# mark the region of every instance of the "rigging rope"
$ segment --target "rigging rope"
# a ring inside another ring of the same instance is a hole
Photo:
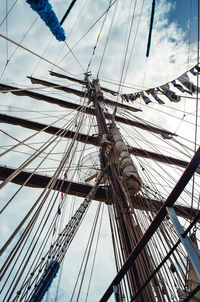
[[[100,71],[103,61],[106,49],[108,44],[108,40],[110,36],[111,31],[113,24],[114,20],[117,10],[119,2],[120,1],[118,1],[115,7],[112,18],[111,23],[109,28],[109,32],[108,32],[104,48],[101,59],[99,66],[98,72],[97,74],[97,78],[99,78],[99,75]],[[110,3],[111,5],[111,0]]]
[[[1,20],[0,26],[1,28],[1,26],[7,18],[10,13],[17,2],[19,0],[15,0],[15,1],[10,8],[8,12],[6,12],[6,15],[2,21]]]
[[[107,12],[115,3],[115,2],[119,0],[114,0],[111,4],[109,8],[105,10],[101,16],[96,20],[92,26],[90,26],[90,27],[86,32],[75,44],[71,49],[72,51],[78,44],[90,31],[101,19]],[[63,58],[59,60],[58,64],[60,64],[63,59],[71,52],[68,52]]]
[[[80,297],[80,294],[81,292],[84,279],[90,255],[95,233],[96,232],[97,224],[99,217],[102,204],[103,203],[99,203],[97,207],[96,215],[95,216],[93,226],[91,232],[90,241],[88,247],[87,253],[86,255],[85,264],[83,268],[82,276],[80,281],[79,290],[77,295],[76,302],[78,302]]]
[[[12,53],[9,58],[8,57],[4,68],[1,74],[0,78],[1,80],[3,76],[6,69],[8,65],[8,63],[10,63],[11,58],[12,58],[19,47],[20,46],[17,46]],[[20,45],[24,40],[26,36],[27,36],[29,32],[32,28],[33,26],[36,22],[38,18],[39,17],[37,17],[30,26],[28,30],[26,32],[22,38],[19,43]],[[6,35],[7,36],[8,36],[7,32]],[[7,42],[9,41],[7,40],[6,40]]]
[[[53,66],[54,66],[64,71],[69,74],[73,75],[74,77],[74,75],[69,72],[63,68],[60,67],[56,64],[55,64],[47,59],[46,59],[38,54],[29,49],[25,47],[19,43],[18,43],[6,36],[0,33],[0,37],[1,37],[16,45],[30,53],[34,55],[35,56],[36,56],[45,61]]]
[[[48,216],[49,218],[49,215]],[[43,220],[43,219],[42,218],[42,220]],[[35,237],[35,236],[34,235],[34,237]],[[32,254],[32,253],[31,252],[31,254]]]
[[[123,87],[125,87],[124,83],[127,75],[130,64],[130,63],[132,56],[135,45],[136,39],[138,34],[139,26],[141,21],[142,11],[143,13],[144,4],[145,0],[143,0],[141,9],[138,22],[137,26],[136,31],[133,42],[130,53],[129,60],[128,60],[126,69],[123,79]]]
[[[50,254],[52,259],[57,259],[55,260],[57,264],[61,264],[63,260],[67,250],[80,225],[81,222],[87,211],[92,199],[94,196],[102,179],[104,175],[102,172],[100,177],[83,202],[76,212],[67,225],[61,233],[58,238],[50,248]],[[38,297],[43,297],[48,290],[49,286],[47,288],[47,286],[40,288],[40,282],[45,283],[46,283],[46,272],[44,272],[31,298],[30,302],[35,302],[40,301]],[[55,277],[54,273],[52,273],[50,277],[50,282]],[[50,264],[50,266],[53,260],[51,260]],[[53,270],[53,268],[49,270]],[[48,280],[48,284],[50,283]]]
[[[72,50],[69,46],[66,41],[64,42],[69,50],[72,54],[75,59],[79,65],[81,67],[82,71],[86,71],[85,70],[78,59],[77,58]]]
[[[77,132],[78,134],[78,130],[77,128]],[[31,254],[30,253],[30,255],[31,255]],[[19,279],[18,278],[18,280],[19,280]],[[16,286],[16,285],[15,284],[15,286]],[[13,291],[12,290],[12,292],[13,292]],[[11,292],[11,294],[12,294],[12,293]]]
[[[194,136],[195,134],[194,143],[194,154],[195,154],[197,147],[197,142],[198,126],[198,122],[199,100],[199,91],[197,88],[196,100],[196,105],[195,126],[195,131]],[[199,68],[199,60],[200,42],[199,43],[200,36],[200,28],[199,30],[200,24],[200,19],[199,21],[200,15],[200,0],[198,0],[198,22],[197,39],[197,65]],[[193,178],[192,192],[191,205],[191,214],[192,212],[193,205],[194,193],[195,179],[195,175],[194,173]],[[199,73],[197,73],[197,86],[198,88],[199,82]],[[198,203],[198,209],[200,205],[200,199]],[[194,230],[196,231],[195,228]]]
[[[109,5],[104,18],[102,22],[102,24],[96,40],[95,46],[94,46],[92,54],[89,62],[87,67],[87,71],[85,72],[88,72],[92,61],[92,59],[95,53],[99,39],[101,34],[103,30],[104,25],[108,15],[108,13],[111,7],[111,1],[113,0],[110,0]]]
[[[43,192],[41,196],[37,200],[28,213],[11,236],[7,241],[0,251],[0,255],[3,253],[13,239],[16,235],[20,229],[32,212],[39,202],[41,197],[43,196],[44,192]],[[51,145],[57,138],[56,136],[49,144],[49,141],[45,142],[43,146],[39,148],[40,152],[38,153],[42,153],[41,148],[43,147],[43,150],[49,148],[47,147]],[[47,185],[46,189],[45,188],[45,192],[46,190],[48,186],[52,186],[53,187],[54,182],[57,180],[56,175],[59,171],[58,172],[56,171],[53,176],[50,180],[50,181]],[[59,132],[59,134],[61,137],[62,138],[63,131],[67,131],[66,130],[60,129]],[[16,174],[20,172],[20,170],[22,170],[22,166],[24,166],[25,165],[21,165],[21,168],[15,171],[14,174]],[[72,147],[73,142],[74,144],[74,139],[71,144],[71,149]],[[8,177],[7,180],[5,181],[5,185],[8,181]],[[47,145],[44,149],[45,144],[47,144]],[[55,147],[56,146],[52,147],[55,148]],[[37,156],[34,157],[37,158]],[[69,150],[68,153],[69,155]],[[61,163],[62,165],[62,162]],[[10,180],[10,177],[9,178]]]
[[[106,204],[103,204],[103,206],[100,219],[99,228],[97,236],[96,244],[94,253],[92,265],[89,281],[86,294],[85,302],[87,302],[88,297],[90,288],[93,275],[95,262],[96,258],[97,252],[99,241],[99,240],[101,229],[103,219],[104,205]]]
[[[118,91],[118,95],[119,95],[122,88],[122,80],[124,75],[124,71],[127,57],[129,45],[132,31],[133,26],[133,22],[135,17],[136,8],[137,4],[137,0],[135,0],[134,6],[133,8],[131,21],[128,34],[125,50],[122,66],[122,68],[119,84]]]

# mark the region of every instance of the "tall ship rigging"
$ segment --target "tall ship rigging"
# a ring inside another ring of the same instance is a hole
[[[199,74],[200,0],[182,1],[151,0],[63,1],[31,0],[10,2],[5,0],[0,13],[0,47],[1,51],[0,88],[0,133],[1,137],[0,156],[1,231],[0,290],[1,301],[69,301],[166,302],[200,301],[200,270],[199,233],[200,210],[199,180],[200,174],[199,123],[199,95],[200,91]]]

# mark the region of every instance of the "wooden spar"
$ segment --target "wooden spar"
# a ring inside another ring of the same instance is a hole
[[[55,135],[60,135],[61,131],[61,128],[53,126],[49,126],[38,122],[32,121],[25,119],[19,118],[12,116],[1,114],[0,115],[0,123],[6,123],[24,127],[30,129],[37,131],[43,130],[46,134],[47,133]],[[76,138],[76,140],[83,143],[90,144],[98,146],[98,141],[97,137],[93,136],[89,136],[85,134],[81,133],[79,133]],[[74,138],[76,132],[69,130],[65,129],[67,130],[64,130],[61,136],[65,138]]]
[[[71,76],[68,76],[58,73],[51,71],[50,70],[50,75],[55,76],[57,77],[66,79],[71,81],[76,82],[82,85],[86,85],[86,81],[70,77]],[[107,92],[115,96],[118,94],[117,92],[110,89],[104,88],[106,87],[101,87],[101,90],[105,92]]]
[[[73,109],[78,110],[82,110],[87,114],[95,115],[95,111],[94,108],[89,107],[81,106],[78,104],[66,101],[60,99],[37,93],[34,92],[30,90],[26,90],[7,85],[3,84],[0,84],[0,90],[5,93],[10,92],[16,95],[25,96],[27,96],[37,100],[44,101],[48,102],[49,103],[58,105],[65,108]],[[159,134],[164,137],[169,136],[169,137],[173,136],[177,136],[178,135],[172,133],[172,132],[152,126],[148,124],[143,124],[143,123],[118,116],[115,117],[116,122],[119,122],[127,125],[132,126],[154,133]],[[112,120],[112,115],[108,113],[104,112],[105,118],[109,120]]]
[[[31,77],[26,77],[29,78],[31,80],[32,84],[40,84],[44,86],[51,87],[68,93],[72,93],[80,97],[87,98],[88,98],[88,93],[85,91],[80,91],[75,89],[69,88],[65,86],[54,83]],[[104,103],[112,106],[116,106],[127,110],[135,112],[141,111],[143,110],[135,108],[124,104],[110,100],[105,98],[104,101]]]
[[[55,135],[60,132],[61,129],[57,127],[53,126],[48,126],[48,125],[36,122],[3,114],[0,114],[0,123],[7,123],[15,125],[20,126],[37,131],[43,130],[44,132]],[[171,165],[175,165],[183,168],[187,168],[188,162],[183,160],[178,159],[173,157],[160,154],[146,150],[137,148],[135,147],[127,146],[128,149],[130,153],[136,156],[153,160]],[[76,140],[82,143],[90,144],[95,146],[99,146],[98,137],[94,136],[91,136],[81,133],[80,132],[76,138]],[[62,135],[62,137],[68,138],[72,138],[75,136],[75,132],[70,130],[65,130]],[[200,169],[197,169],[196,173],[200,174]]]
[[[65,92],[74,94],[80,97],[88,97],[88,95],[86,91],[81,91],[71,88],[61,85],[58,85],[58,84],[43,80],[35,78],[28,76],[26,77],[31,80],[32,84],[40,84],[44,86],[60,90]]]
[[[86,81],[70,77],[71,76],[68,76],[58,73],[51,71],[49,71],[49,72],[51,76],[55,76],[61,78],[62,78],[78,83],[82,85],[86,85]]]
[[[58,179],[53,189],[65,193],[68,189],[69,183],[70,185],[68,194],[77,196],[85,198],[90,191],[92,187],[91,185],[68,181],[62,179]],[[159,200],[145,198],[138,194],[138,195],[132,197],[132,202],[135,209],[151,211],[157,213],[163,204],[163,202]],[[44,175],[34,173],[31,177],[26,184],[26,186],[36,188],[45,188],[49,181],[51,177]],[[174,205],[174,209],[178,215],[184,218],[189,219],[193,218],[200,213],[199,209],[192,209],[188,207],[180,205]],[[100,186],[98,189],[93,199],[98,201],[105,202],[111,205],[111,200],[108,198],[104,187]],[[12,181],[12,182],[19,185],[23,185],[26,180],[31,176],[31,173],[27,171],[21,171]],[[4,166],[0,166],[0,180],[3,181],[12,174],[16,169]],[[61,188],[59,186],[63,181],[63,184]]]
[[[58,179],[53,188],[53,190],[58,190],[61,192],[66,193],[68,190],[69,185],[70,185],[69,192],[68,194],[85,198],[88,194],[92,188],[92,186],[84,184],[69,181],[61,179]],[[34,173],[31,178],[30,178],[26,184],[26,186],[30,187],[39,188],[45,188],[49,181],[50,181],[51,177],[45,175],[37,174]],[[31,175],[31,173],[27,171],[22,171],[11,181],[21,186]],[[0,181],[4,180],[16,170],[14,169],[9,167],[9,168],[4,166],[0,166]],[[95,200],[107,202],[106,197],[105,189],[103,187],[99,187],[97,192],[96,193],[94,198]],[[63,183],[62,187],[61,188],[61,183]]]
[[[34,91],[22,89],[13,86],[2,84],[0,82],[0,91],[3,93],[11,92],[13,94],[19,96],[27,96],[31,98],[36,100],[43,101],[53,104],[55,104],[64,108],[74,109],[78,110],[80,108],[84,108],[79,105],[74,103],[62,100],[54,97],[50,97],[50,96],[38,93],[35,93]]]

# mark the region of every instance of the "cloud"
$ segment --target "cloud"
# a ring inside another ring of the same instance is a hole
[[[145,58],[152,0],[147,0],[140,16],[143,1],[138,1],[133,21],[132,31],[127,56],[126,65],[131,55],[127,74],[124,85],[132,88],[123,87],[123,92],[130,92],[161,85],[176,78],[196,63],[196,46],[193,42],[189,45],[187,32],[174,20],[169,22],[171,13],[175,11],[178,1],[159,0],[156,10],[150,55],[149,59]],[[19,43],[26,32],[30,28],[29,34],[23,40],[22,45],[51,61],[73,74],[83,78],[94,48],[104,17],[89,32],[76,46],[76,44],[96,20],[107,8],[109,1],[87,1],[83,10],[82,2],[78,0],[64,24],[67,36],[67,43],[74,50],[72,55],[66,45],[55,40],[48,29],[40,19],[35,22],[36,15],[24,1],[18,1],[8,17],[8,37]],[[128,18],[129,12],[133,10],[126,1],[120,1],[118,6],[108,43],[106,39],[115,8],[115,4],[108,14],[90,67],[93,77],[97,74],[105,45],[107,45],[99,77],[102,84],[116,90],[118,86],[107,84],[104,80],[118,83],[120,79],[128,34],[132,15]],[[81,90],[80,86],[67,81],[49,77],[48,71],[52,68],[58,72],[65,73],[22,49],[18,48],[8,63],[2,78],[1,82],[21,87],[40,87],[31,84],[25,76],[30,75],[37,77],[50,78],[52,82],[62,83]],[[65,115],[65,120],[75,116],[76,112],[69,115],[71,111],[43,102],[34,100],[28,97],[21,97],[11,94],[1,94],[1,108],[4,113],[46,123],[53,123],[58,116]],[[97,203],[94,202],[68,251],[60,284],[59,301],[66,301],[71,295],[94,217]],[[91,294],[87,302],[98,300],[116,273],[115,269],[112,245],[109,229],[109,219],[105,213],[102,229],[93,280],[91,284]],[[194,100],[187,100],[177,104],[172,104],[164,97],[167,106],[160,106],[154,103],[145,107],[141,101],[132,105],[144,111],[129,116],[132,120],[142,119],[172,131],[178,128],[184,111],[189,112],[193,111]],[[2,216],[2,245],[8,237],[28,211],[41,190],[24,188],[16,201],[11,204]],[[150,150],[162,152],[171,152],[178,157],[179,152],[175,150],[175,144],[162,141],[153,135],[140,130],[121,125],[121,130],[126,139],[132,144]],[[8,43],[0,37],[0,76],[8,59],[16,48],[12,43]],[[27,154],[11,152],[6,156],[2,158],[1,164],[17,167],[27,158]],[[5,124],[1,124],[2,129],[20,140],[32,135],[33,131],[16,126],[12,127]],[[77,97],[49,88],[35,91],[75,102],[79,101]],[[19,186],[10,184],[1,194],[2,205],[8,200]],[[53,7],[60,19],[66,10],[67,2],[59,0],[53,3]],[[39,134],[30,141],[34,149],[49,139],[49,134]],[[158,171],[164,174],[161,168],[153,165],[156,171],[152,171],[150,165],[143,160],[138,159],[137,165],[141,172],[141,165],[145,164],[156,180]],[[61,150],[69,143],[65,139],[55,149],[51,158],[57,161],[61,159]],[[52,174],[58,164],[49,159],[42,167],[44,172]],[[96,147],[85,151],[79,164],[92,165],[90,161],[85,161],[90,151],[92,157],[96,151]],[[188,137],[193,128],[183,121],[180,126],[179,131]],[[67,201],[64,226],[73,207],[73,201],[70,196]],[[6,135],[1,134],[0,139],[3,145],[11,145],[15,142]],[[93,125],[92,133],[97,133],[98,129],[95,120],[90,115],[88,123]],[[35,152],[30,147],[24,146],[15,150],[28,153]],[[78,181],[84,181],[85,173],[82,171],[75,176]],[[56,288],[56,281],[50,292],[50,301],[54,299]],[[88,129],[86,118],[82,126],[81,131],[86,133]],[[0,28],[2,34],[6,34],[6,22]],[[0,21],[5,15],[5,5],[0,12]],[[75,123],[73,121],[68,127],[75,132]],[[29,169],[33,169],[41,158],[33,162]],[[57,122],[56,126],[63,126],[66,120]],[[177,171],[172,173],[170,169],[166,171],[177,178]],[[53,214],[57,211],[58,199],[54,207]],[[77,199],[74,206],[78,207],[81,199]],[[77,163],[80,152],[75,158],[73,164]],[[76,151],[72,151],[69,158],[69,162]],[[83,71],[73,56],[82,64]],[[164,197],[169,191],[169,187],[167,192],[163,189]],[[83,146],[79,143],[78,148],[82,150]],[[83,289],[85,297],[87,285]],[[74,173],[71,168],[70,177]],[[91,253],[95,253],[93,245]],[[113,111],[108,105],[108,110]]]

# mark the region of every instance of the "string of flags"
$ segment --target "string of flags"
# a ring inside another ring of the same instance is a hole
[[[188,75],[189,71],[192,75],[197,76],[200,72],[200,68],[197,64],[187,72],[186,72],[180,76],[175,80],[169,83],[167,83],[159,87],[152,88],[144,91],[137,92],[126,94],[120,94],[122,102],[125,101],[127,102],[132,101],[132,102],[138,99],[139,98],[143,99],[144,103],[147,105],[153,101],[148,97],[151,96],[160,104],[164,104],[165,103],[160,97],[160,95],[164,95],[172,102],[178,102],[182,99],[181,98],[180,96],[176,94],[176,92],[170,89],[170,84],[174,87],[183,93],[187,93],[187,94],[191,95],[194,93],[200,92],[200,87],[196,86],[190,79]],[[159,97],[158,95],[159,92]]]
[[[64,200],[64,195],[62,191],[61,194],[61,201],[58,206],[57,211],[57,215],[60,216],[61,214],[62,201]],[[53,229],[53,236],[54,236],[57,230],[57,221],[56,219]]]
[[[57,215],[59,216],[61,215],[62,205],[64,199],[64,195],[62,191],[61,194],[61,201],[59,203],[57,210]],[[57,228],[57,220],[54,225],[53,232],[53,236],[55,235]],[[67,172],[66,170],[63,176],[64,176],[64,179],[67,179]]]
[[[64,199],[64,195],[62,191],[61,193],[61,201],[58,206],[57,213],[59,215],[61,215],[61,206],[63,205],[61,205]],[[64,179],[67,179],[67,171],[65,171],[64,175]]]
[[[96,42],[93,48],[93,50],[90,60],[88,64],[87,71],[88,71],[92,62],[93,57],[95,53],[97,46],[98,43],[103,29],[105,22],[107,18],[108,12],[111,5],[111,0],[109,2],[109,4],[108,9],[106,13],[102,22],[102,24],[99,32],[97,36]]]

